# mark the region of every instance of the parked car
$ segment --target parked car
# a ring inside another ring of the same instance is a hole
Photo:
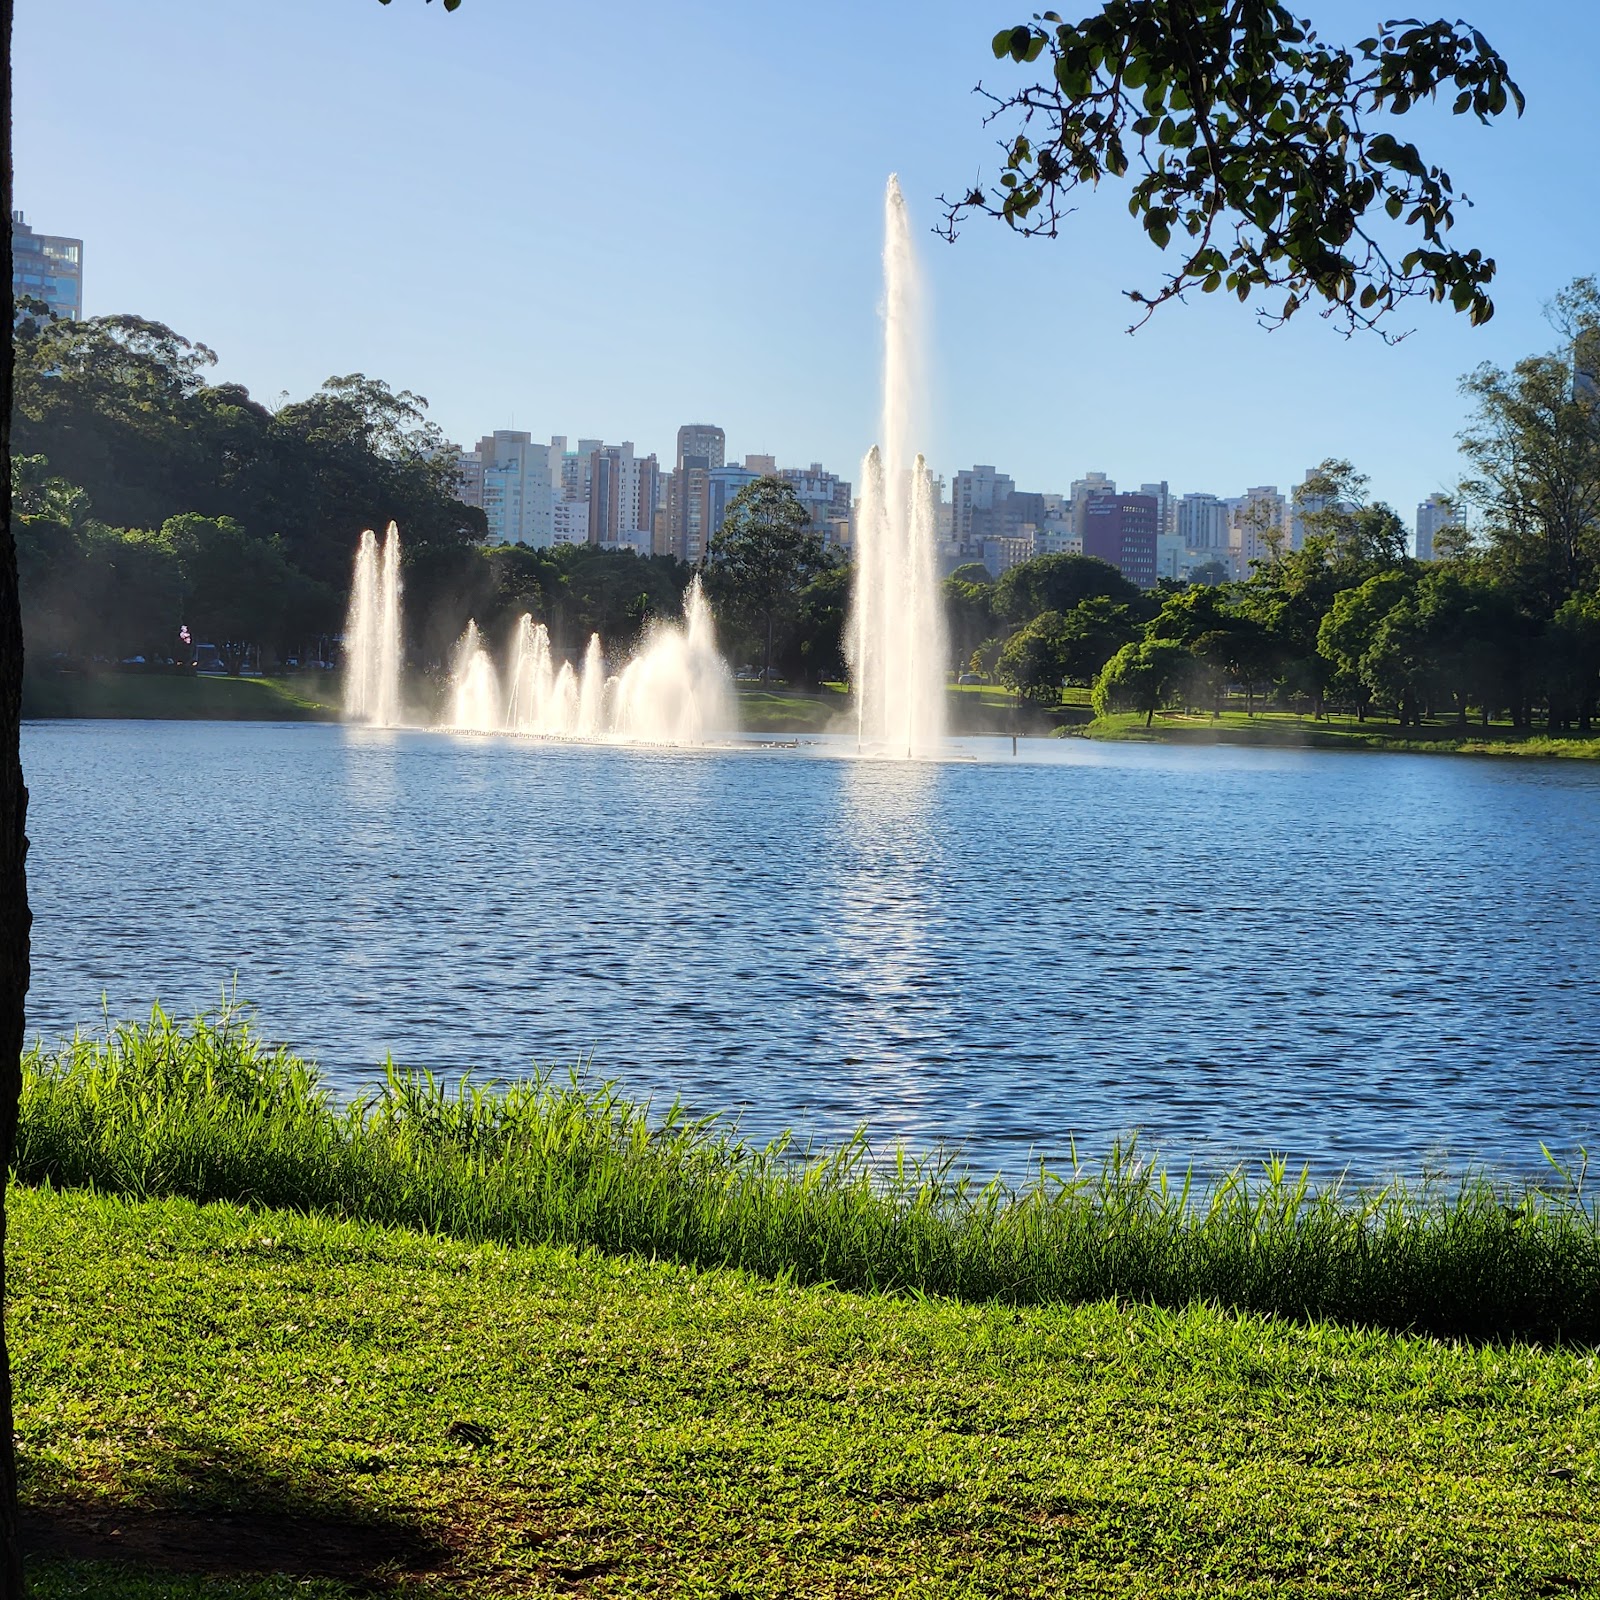
[[[969,672],[958,675],[957,682],[960,686],[981,685],[984,681],[981,675]]]

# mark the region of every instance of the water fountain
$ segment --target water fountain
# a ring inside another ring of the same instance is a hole
[[[502,727],[500,686],[493,662],[483,645],[475,621],[470,621],[455,651],[452,674],[453,689],[449,725],[460,730],[478,732],[497,732]]]
[[[640,651],[629,661],[616,681],[609,707],[611,731],[623,738],[688,743],[703,742],[708,736],[736,728],[734,697],[727,668],[717,651],[712,614],[698,575],[685,594],[684,617],[681,625],[652,624]]]
[[[686,592],[682,623],[653,622],[635,653],[615,678],[608,678],[600,636],[591,635],[580,668],[556,661],[547,627],[526,614],[519,619],[512,643],[506,701],[502,714],[499,681],[475,623],[470,623],[456,651],[449,725],[461,730],[652,743],[697,744],[735,729],[736,719],[729,673],[717,651],[711,612],[698,576]]]
[[[730,674],[717,651],[713,619],[698,576],[686,591],[682,623],[651,622],[636,652],[616,677],[609,677],[601,637],[590,636],[580,667],[555,659],[547,626],[524,614],[517,623],[504,692],[496,665],[475,621],[469,622],[453,653],[449,696],[441,724],[460,731],[693,745],[737,730],[737,715]],[[388,728],[400,724],[400,535],[391,521],[381,548],[373,531],[364,531],[358,549],[345,640],[345,718]]]
[[[401,625],[400,614],[399,538],[395,522],[389,522],[381,551],[375,534],[370,528],[362,533],[358,551],[344,643],[345,667],[345,712],[348,719],[383,727],[397,727],[400,714]]]
[[[923,425],[921,290],[907,208],[896,177],[891,174],[885,191],[883,439],[865,457],[855,549],[856,570],[846,647],[856,699],[858,748],[895,759],[938,754],[945,738],[948,647],[938,577],[931,474],[913,444]],[[653,623],[632,658],[610,678],[599,636],[590,637],[581,666],[557,661],[547,627],[524,615],[517,624],[504,688],[475,622],[470,621],[455,653],[446,725],[462,731],[662,743],[698,743],[736,728],[735,702],[728,669],[717,653],[710,609],[698,577],[686,593],[682,623]],[[392,522],[380,553],[373,533],[362,535],[347,634],[347,716],[385,726],[398,723],[400,662],[399,539]]]
[[[921,288],[907,209],[896,176],[890,175],[885,194],[884,296],[883,314],[885,338],[882,439],[866,456],[855,540],[856,572],[846,647],[856,699],[859,747],[894,757],[936,754],[945,736],[947,645],[936,558],[936,532],[930,479],[923,456],[913,448],[924,419],[918,413],[925,386],[922,370]]]

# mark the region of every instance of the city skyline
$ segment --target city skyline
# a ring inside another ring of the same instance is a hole
[[[1530,96],[1527,118],[1483,131],[1429,109],[1407,120],[1477,202],[1459,228],[1501,261],[1495,321],[1476,332],[1444,309],[1418,305],[1397,325],[1417,330],[1399,347],[1343,338],[1310,314],[1271,334],[1223,296],[1168,308],[1131,340],[1124,289],[1149,283],[1162,266],[1111,193],[1088,202],[1056,243],[1022,244],[995,224],[973,223],[953,248],[934,240],[938,197],[994,163],[971,85],[1004,74],[988,55],[989,25],[958,4],[813,7],[802,22],[695,3],[670,22],[635,4],[619,11],[602,70],[593,42],[551,6],[470,0],[460,8],[285,3],[267,16],[163,0],[133,16],[103,0],[21,0],[17,22],[17,203],[42,226],[93,241],[85,311],[147,314],[220,351],[219,373],[262,396],[307,392],[332,372],[364,371],[429,396],[433,420],[463,443],[491,425],[542,433],[556,414],[581,416],[594,436],[646,440],[662,459],[681,415],[737,416],[740,442],[851,472],[878,433],[877,212],[885,173],[898,168],[911,204],[933,301],[930,461],[1005,461],[1021,481],[1066,483],[1092,461],[1118,481],[1167,480],[1208,489],[1291,477],[1325,454],[1349,458],[1403,515],[1458,476],[1459,377],[1483,359],[1505,364],[1555,343],[1539,305],[1600,258],[1600,220],[1584,205],[1585,163],[1560,123],[1600,42],[1600,17],[1563,10],[1559,41],[1546,7],[1488,6],[1478,17]],[[270,130],[249,142],[194,137],[194,84],[226,82],[235,123]],[[1316,18],[1330,36],[1357,37],[1372,20],[1360,5],[1326,0]],[[59,118],[60,38],[71,35],[75,118]],[[872,17],[887,29],[883,55],[851,42]],[[615,167],[626,185],[608,198],[590,180]]]

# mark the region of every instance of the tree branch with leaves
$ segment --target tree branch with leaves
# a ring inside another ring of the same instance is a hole
[[[1260,292],[1284,291],[1279,307],[1259,313],[1267,325],[1280,325],[1309,303],[1350,331],[1383,329],[1382,320],[1409,298],[1447,303],[1477,326],[1492,317],[1493,260],[1448,239],[1463,204],[1448,173],[1384,124],[1453,89],[1452,111],[1488,123],[1525,99],[1483,34],[1461,22],[1391,22],[1350,48],[1330,44],[1276,0],[1107,0],[1099,11],[1073,24],[1051,11],[995,35],[994,55],[1019,65],[1050,64],[1045,80],[1001,93],[977,87],[991,105],[987,123],[1014,116],[1021,124],[1004,142],[999,182],[944,201],[947,238],[973,212],[998,217],[1022,235],[1056,237],[1078,191],[1109,178],[1130,180],[1129,210],[1159,250],[1177,247],[1181,259],[1155,288],[1127,291],[1144,323],[1157,307],[1190,292],[1226,290],[1245,303]]]

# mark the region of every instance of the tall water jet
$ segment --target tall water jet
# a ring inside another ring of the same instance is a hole
[[[363,531],[358,549],[344,641],[345,671],[345,713],[347,718],[385,727],[398,726],[400,715],[401,622],[400,605],[400,545],[396,523],[389,522],[381,550],[373,530]]]
[[[890,175],[885,193],[884,298],[884,359],[882,443],[869,451],[862,468],[863,489],[855,541],[855,578],[846,648],[857,705],[859,742],[889,756],[935,753],[945,736],[947,640],[938,582],[935,520],[928,470],[913,445],[924,420],[918,412],[925,390],[922,369],[921,288],[906,206],[896,176]]]
[[[469,620],[466,630],[457,646],[453,666],[453,692],[449,725],[459,730],[481,732],[495,732],[501,729],[500,687],[492,660],[483,645],[475,621]]]
[[[601,640],[599,634],[592,634],[585,654],[579,687],[577,734],[583,738],[595,738],[602,732],[605,725],[606,674]]]

